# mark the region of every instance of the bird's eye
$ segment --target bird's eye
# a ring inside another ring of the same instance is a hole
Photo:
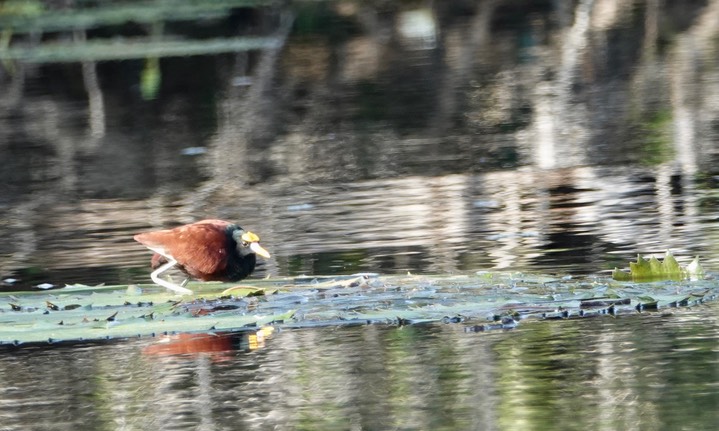
[[[246,247],[250,244],[246,241],[242,241],[241,245],[244,247]]]

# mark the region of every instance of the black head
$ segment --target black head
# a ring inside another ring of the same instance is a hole
[[[270,255],[259,243],[259,237],[252,233],[244,230],[240,227],[236,225],[231,225],[226,228],[228,243],[228,256],[227,265],[224,272],[224,279],[228,281],[238,281],[248,276],[253,272],[256,262],[256,254],[268,259]]]
[[[236,244],[237,250],[240,256],[244,257],[251,254],[255,254],[267,259],[271,257],[270,253],[261,246],[259,242],[260,240],[258,236],[251,232],[243,230],[242,228],[236,225],[228,226],[228,232]]]

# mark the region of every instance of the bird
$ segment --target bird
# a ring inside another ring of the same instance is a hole
[[[191,278],[207,281],[238,281],[247,277],[253,272],[256,264],[256,254],[268,260],[271,254],[261,246],[257,235],[232,222],[216,219],[207,219],[173,228],[135,234],[134,239],[155,253],[151,260],[152,273],[151,278],[155,283],[181,294],[194,294],[191,290],[184,287]],[[175,266],[188,277],[179,285],[159,277],[164,273]]]

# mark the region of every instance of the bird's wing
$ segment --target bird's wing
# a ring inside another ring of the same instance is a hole
[[[225,268],[228,254],[225,227],[220,225],[200,222],[195,224],[182,226],[172,229],[150,232],[136,235],[134,239],[158,253],[162,250],[163,254],[172,256],[178,263],[192,273],[212,274]]]

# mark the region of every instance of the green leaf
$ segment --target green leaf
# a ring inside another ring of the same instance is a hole
[[[672,254],[667,250],[663,261],[659,261],[656,257],[652,256],[647,260],[640,255],[637,256],[637,261],[629,263],[630,270],[628,273],[615,268],[612,274],[612,278],[617,281],[627,281],[644,282],[664,280],[678,281],[688,279],[699,280],[703,275],[703,271],[697,257],[687,268],[682,268]]]
[[[632,281],[632,273],[630,272],[621,271],[621,270],[615,267],[612,273],[612,278],[617,281]]]
[[[661,270],[665,273],[670,274],[681,274],[683,271],[679,264],[674,257],[669,251],[666,251],[664,260],[661,266]]]
[[[277,290],[272,290],[268,291],[267,289],[257,287],[243,285],[235,286],[225,290],[220,294],[223,296],[231,295],[237,297],[262,296],[266,294],[272,294],[277,292]]]

